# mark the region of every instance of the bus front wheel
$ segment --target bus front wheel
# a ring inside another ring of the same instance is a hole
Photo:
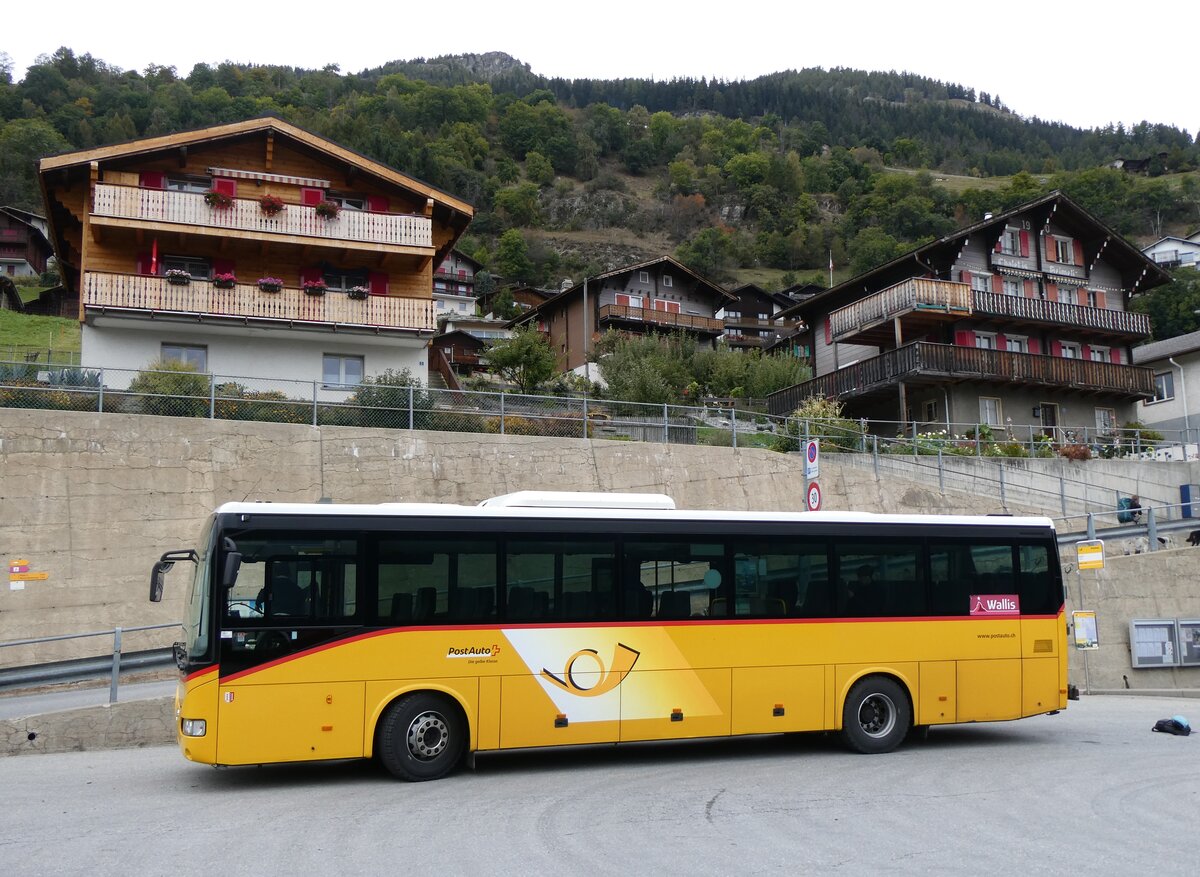
[[[410,781],[432,780],[444,776],[458,764],[466,746],[466,723],[457,705],[440,696],[426,693],[416,693],[401,698],[389,707],[382,719],[379,741],[379,755],[386,769],[398,778]]]
[[[898,683],[886,677],[878,676],[860,680],[851,689],[844,706],[842,735],[845,742],[852,749],[861,753],[883,753],[893,750],[907,735],[912,720],[911,709],[906,693]]]

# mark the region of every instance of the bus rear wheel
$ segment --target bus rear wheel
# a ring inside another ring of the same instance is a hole
[[[403,697],[390,706],[382,718],[378,749],[381,760],[388,771],[396,777],[409,781],[422,781],[440,778],[452,770],[460,761],[466,745],[466,723],[457,705],[438,695],[419,693]]]
[[[842,736],[846,744],[855,751],[869,754],[889,752],[898,746],[907,734],[912,721],[911,708],[906,694],[898,683],[886,677],[870,677],[857,682],[851,689],[844,706]]]

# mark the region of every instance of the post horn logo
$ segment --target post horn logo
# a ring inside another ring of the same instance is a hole
[[[592,649],[580,649],[568,658],[561,675],[556,675],[543,667],[542,676],[552,683],[568,693],[583,697],[594,697],[602,695],[616,688],[632,669],[640,656],[640,652],[619,643],[615,646],[610,668],[605,667],[596,650]],[[583,656],[589,657],[586,663],[590,671],[593,665],[600,667],[598,677],[593,683],[592,672],[585,673],[582,667],[577,670],[575,664]]]

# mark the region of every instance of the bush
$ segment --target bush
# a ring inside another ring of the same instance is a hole
[[[810,397],[797,408],[783,426],[784,434],[771,443],[773,449],[781,451],[799,451],[800,442],[807,432],[809,438],[820,440],[822,452],[861,451],[865,432],[862,422],[842,417],[843,404],[836,400],[819,397]]]
[[[1082,444],[1069,444],[1061,447],[1058,452],[1060,456],[1072,461],[1085,461],[1092,459],[1092,453],[1089,446]]]
[[[407,368],[400,371],[389,369],[375,376],[365,378],[346,403],[358,408],[351,425],[403,429],[407,429],[411,424],[414,428],[429,429],[429,411],[433,408],[432,397]]]
[[[291,399],[279,391],[254,392],[237,383],[229,383],[216,386],[215,417],[219,419],[243,421],[307,424],[312,422],[312,404],[304,401]]]
[[[135,410],[141,413],[165,416],[205,417],[209,415],[210,378],[206,375],[198,373],[194,366],[174,360],[158,360],[137,375],[130,384],[129,393],[138,397]]]

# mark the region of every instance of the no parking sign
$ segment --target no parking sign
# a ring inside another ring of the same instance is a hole
[[[816,439],[805,442],[805,479],[810,481],[815,480],[819,475],[819,443]]]

